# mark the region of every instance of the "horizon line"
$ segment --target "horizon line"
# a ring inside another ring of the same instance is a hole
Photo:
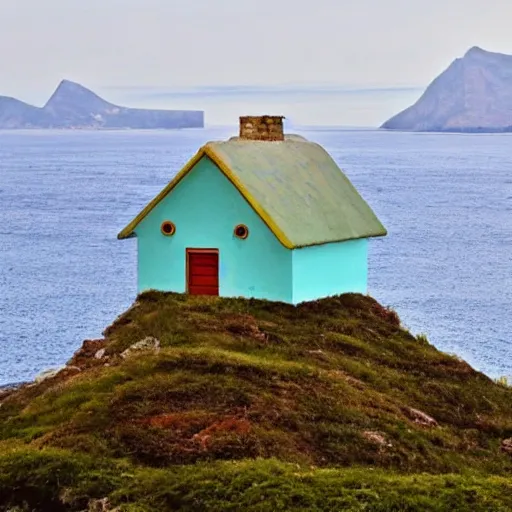
[[[145,86],[135,85],[113,86],[98,86],[104,91],[116,91],[136,95],[156,98],[171,96],[191,96],[199,94],[215,96],[230,94],[241,94],[245,95],[258,94],[283,94],[290,93],[299,94],[303,93],[330,94],[355,94],[401,92],[416,92],[424,90],[423,86],[404,85],[360,86],[313,83],[311,84],[252,85],[205,85],[193,86]]]

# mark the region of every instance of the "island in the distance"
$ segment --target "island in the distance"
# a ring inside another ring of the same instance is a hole
[[[512,132],[512,55],[488,52],[478,47],[473,47],[461,58],[457,59],[439,76],[431,83],[418,101],[413,105],[385,122],[381,128],[395,130],[453,132]]]
[[[104,100],[93,92],[79,84],[64,79],[59,85],[47,103],[42,107],[33,106],[11,97],[0,97],[0,129],[153,129],[204,128],[204,112],[187,110],[159,110],[128,108],[112,104]]]

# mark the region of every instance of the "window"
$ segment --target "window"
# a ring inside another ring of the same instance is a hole
[[[248,237],[249,233],[248,227],[246,225],[240,224],[235,227],[234,231],[234,235],[238,238],[242,239],[246,239]]]
[[[176,228],[174,224],[170,221],[164,221],[161,226],[161,232],[166,236],[171,236],[175,234]]]

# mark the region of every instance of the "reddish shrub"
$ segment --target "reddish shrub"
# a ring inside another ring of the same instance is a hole
[[[214,423],[207,428],[198,433],[193,436],[192,440],[201,444],[202,448],[206,451],[209,441],[216,435],[228,433],[242,435],[247,435],[251,430],[251,425],[249,421],[245,419],[240,419],[233,417]]]

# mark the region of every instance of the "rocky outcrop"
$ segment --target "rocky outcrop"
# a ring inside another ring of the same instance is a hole
[[[43,371],[38,374],[35,378],[35,383],[38,384],[46,380],[51,379],[57,376],[59,372],[63,370],[65,368],[63,365],[62,367],[49,369]]]
[[[105,339],[96,339],[92,340],[85,340],[80,348],[73,355],[73,356],[67,364],[69,366],[76,366],[82,368],[84,368],[95,364],[102,357],[96,357],[96,356],[100,350],[104,350],[105,346]],[[102,358],[105,353],[103,351]]]
[[[29,128],[48,129],[161,129],[186,128],[202,128],[204,124],[204,115],[203,111],[134,109],[123,107],[107,102],[93,92],[79,84],[63,80],[44,107],[39,108],[8,97],[0,97],[0,129],[25,129]]]
[[[512,438],[510,438],[502,441],[501,446],[501,450],[506,453],[507,453],[512,456]]]
[[[433,418],[421,411],[413,408],[407,408],[405,412],[413,422],[421,426],[428,427],[434,427],[438,426],[438,422]]]
[[[153,352],[157,353],[160,349],[160,341],[153,337],[147,337],[132,345],[127,349],[121,353],[121,358],[125,359],[142,352]]]
[[[512,56],[503,54],[489,52],[473,46],[462,58],[457,59],[439,76],[431,83],[418,101],[413,105],[390,119],[381,126],[385,129],[419,131],[478,132],[512,132]]]
[[[392,447],[392,443],[386,440],[386,437],[381,432],[373,431],[365,431],[362,435],[369,442],[382,448],[387,447]]]

